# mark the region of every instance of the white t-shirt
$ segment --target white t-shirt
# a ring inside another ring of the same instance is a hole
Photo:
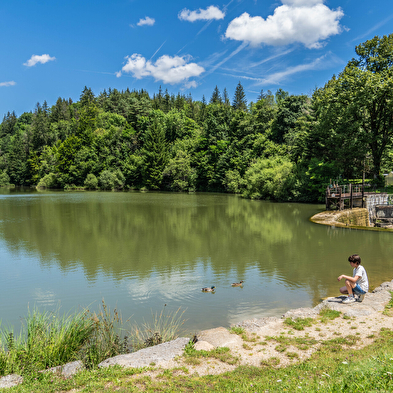
[[[360,287],[363,291],[368,292],[369,285],[368,280],[367,274],[364,267],[360,265],[357,268],[353,269],[353,277],[357,276],[361,276],[360,277],[356,283],[359,284]]]

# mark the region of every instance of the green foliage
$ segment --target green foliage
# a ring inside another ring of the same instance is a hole
[[[167,183],[170,189],[174,191],[185,191],[190,189],[194,189],[197,175],[196,174],[196,169],[191,167],[191,160],[190,155],[182,150],[178,150],[174,158],[170,159],[162,174],[164,183]]]
[[[152,320],[148,321],[144,320],[140,325],[136,324],[132,326],[130,333],[131,344],[134,351],[143,348],[155,345],[173,340],[178,337],[179,330],[185,321],[183,317],[185,310],[181,311],[179,307],[175,312],[167,312],[165,308],[166,304],[160,313],[152,314]]]
[[[20,334],[17,337],[12,330],[2,329],[0,333],[0,375],[6,375],[12,373],[19,373],[26,374],[35,373],[41,370],[78,359],[78,353],[86,342],[94,329],[94,325],[92,320],[86,317],[86,313],[60,317],[57,313],[53,314],[48,312],[42,313],[35,310],[26,318]]]
[[[7,173],[6,170],[2,170],[4,171],[0,172],[0,187],[8,186],[10,183],[10,178]]]
[[[57,177],[54,173],[50,173],[41,178],[37,186],[39,188],[54,188],[58,187],[58,184]]]
[[[312,326],[313,320],[312,318],[296,318],[294,319],[290,318],[286,318],[284,321],[285,324],[295,329],[296,330],[304,330],[305,327],[309,327]]]
[[[100,173],[99,180],[99,184],[101,189],[104,190],[121,189],[125,186],[124,185],[125,178],[120,169],[118,169],[114,171],[105,170]]]
[[[296,177],[293,164],[285,158],[278,157],[271,159],[258,159],[251,165],[244,175],[244,179],[246,186],[244,193],[245,196],[254,199],[290,200],[294,197],[293,192],[294,186],[296,181]]]
[[[90,173],[91,174],[88,174],[84,183],[84,186],[88,189],[97,189],[98,187],[98,180],[95,175]]]
[[[168,144],[165,138],[165,133],[161,125],[156,120],[153,125],[149,127],[145,137],[145,141],[143,149],[144,158],[143,173],[144,184],[145,184],[147,188],[155,190],[161,187],[163,171],[168,161]]]

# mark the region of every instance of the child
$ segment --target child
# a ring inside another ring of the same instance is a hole
[[[362,302],[367,291],[369,286],[367,274],[363,266],[360,266],[361,262],[360,256],[356,254],[349,256],[348,260],[353,268],[353,277],[342,275],[338,276],[338,281],[344,278],[345,280],[345,287],[340,287],[340,292],[343,294],[348,294],[348,297],[341,302],[344,303],[352,303],[356,301],[354,294],[358,295],[357,301]]]

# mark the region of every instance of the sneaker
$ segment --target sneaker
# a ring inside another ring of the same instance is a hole
[[[359,295],[358,296],[357,301],[360,302],[362,302],[365,296],[365,294],[361,294]]]
[[[353,303],[357,301],[356,300],[353,296],[348,296],[347,298],[342,301],[342,303],[347,304]]]

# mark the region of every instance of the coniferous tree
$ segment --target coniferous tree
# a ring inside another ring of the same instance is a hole
[[[212,94],[212,96],[210,100],[210,104],[222,103],[222,100],[220,92],[217,86],[217,84]]]
[[[246,111],[247,109],[247,102],[245,94],[244,89],[240,81],[239,82],[236,88],[232,105],[235,110],[241,110]]]
[[[168,144],[165,138],[165,131],[156,119],[149,128],[145,138],[145,142],[143,148],[144,163],[143,172],[143,180],[146,187],[155,190],[160,189],[162,181],[162,175],[165,167],[169,160],[168,151]]]
[[[224,105],[228,106],[230,105],[230,101],[228,93],[226,88],[224,88],[223,95],[223,101]]]

